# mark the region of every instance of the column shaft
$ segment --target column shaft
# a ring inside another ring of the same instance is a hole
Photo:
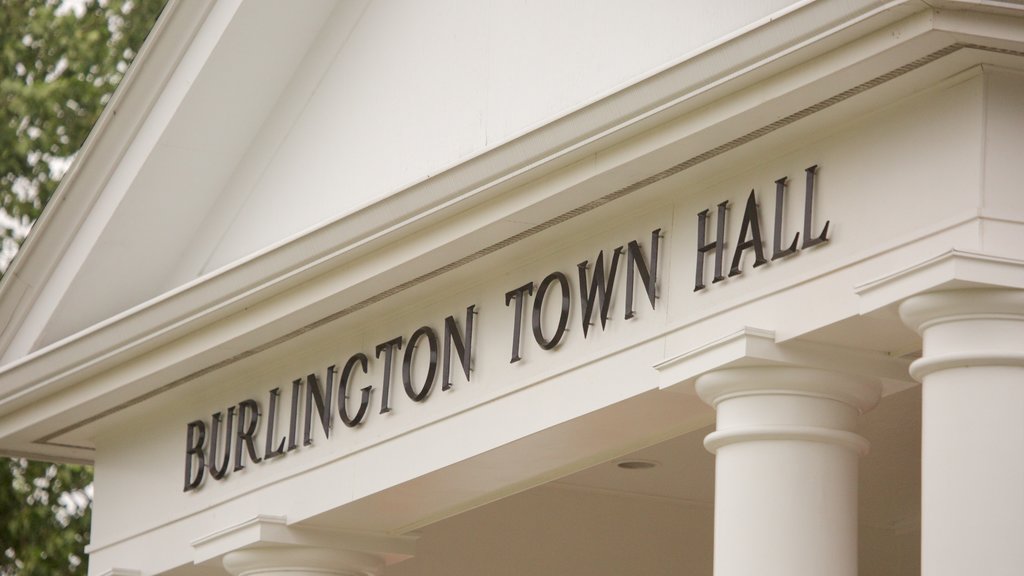
[[[911,374],[922,383],[922,574],[926,576],[950,576],[966,574],[1009,576],[1024,572],[1024,290],[974,289],[929,293],[913,297],[902,304],[900,310],[905,321],[923,335],[923,357],[912,365]]]

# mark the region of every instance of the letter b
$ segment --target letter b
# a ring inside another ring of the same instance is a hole
[[[196,420],[188,424],[187,431],[184,492],[197,488],[202,482],[205,469],[205,454],[206,426],[204,421]],[[193,478],[193,462],[196,462],[195,473]]]

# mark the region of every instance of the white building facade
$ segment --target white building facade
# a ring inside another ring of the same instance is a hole
[[[0,452],[96,466],[89,572],[94,575],[380,574],[390,576],[643,573],[730,576],[1016,575],[1024,572],[1024,14],[1021,3],[980,0],[672,2],[310,1],[172,1],[0,288]]]

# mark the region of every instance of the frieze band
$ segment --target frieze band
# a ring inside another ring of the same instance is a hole
[[[281,410],[281,388],[275,387],[267,393],[265,417],[260,403],[251,397],[212,415],[209,420],[190,421],[186,428],[184,492],[202,487],[207,471],[214,480],[222,480],[234,471],[278,457],[314,443],[314,415],[327,439],[331,437],[335,412],[346,428],[362,426],[368,419],[375,386],[367,383],[358,389],[358,406],[349,406],[351,396],[373,361],[361,351],[350,356],[339,373],[336,363],[328,366],[323,380],[317,372],[292,380],[287,409],[287,430],[278,430],[278,414]],[[587,338],[598,322],[603,332],[611,315],[612,299],[620,268],[625,268],[624,320],[636,320],[636,281],[637,277],[652,311],[656,309],[659,296],[659,255],[663,234],[661,228],[651,231],[646,251],[638,240],[598,253],[593,262],[585,260],[576,265],[578,295],[574,296],[569,275],[556,269],[536,284],[531,281],[505,293],[504,303],[513,313],[510,343],[510,363],[522,362],[527,351],[522,332],[528,315],[534,343],[543,351],[554,351],[565,338],[574,298],[580,313],[583,338]],[[406,339],[400,335],[375,346],[373,360],[382,364],[379,414],[391,413],[391,391],[395,365],[400,361],[402,386],[407,396],[416,403],[426,401],[434,387],[439,363],[441,368],[441,389],[448,392],[453,386],[453,351],[467,383],[473,370],[474,342],[478,313],[476,304],[466,307],[461,327],[453,314],[444,318],[441,332],[430,326],[420,326]],[[729,200],[717,204],[714,240],[708,241],[709,208],[697,213],[695,293],[705,289],[704,268],[707,255],[714,252],[714,284],[742,274],[743,255],[748,249],[754,253],[753,269],[767,264],[755,190],[751,190],[746,201],[727,277],[724,273]],[[782,248],[784,206],[788,177],[775,180],[775,206],[771,262],[783,259],[828,241],[830,221],[826,221],[820,233],[812,235],[814,191],[818,166],[806,168],[802,245],[798,248],[801,232],[796,232],[787,248]],[[425,374],[415,374],[415,349],[425,346],[427,357]],[[545,301],[557,307],[557,324],[545,326]],[[257,437],[262,426],[262,454]]]

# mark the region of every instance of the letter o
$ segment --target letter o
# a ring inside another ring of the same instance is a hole
[[[547,350],[551,349],[558,345],[566,330],[569,318],[570,306],[570,290],[568,278],[562,272],[554,272],[543,279],[537,291],[534,302],[532,318],[533,333],[536,341],[541,348]],[[543,305],[547,290],[556,280],[560,286],[562,293],[560,316],[556,331],[550,339],[544,338],[542,322]]]
[[[403,383],[406,393],[412,400],[419,402],[425,399],[429,393],[434,382],[437,367],[438,353],[438,339],[436,334],[430,327],[424,326],[415,331],[410,338],[404,353],[402,371]],[[412,381],[412,366],[413,358],[418,340],[426,336],[429,348],[429,366],[426,378],[422,388],[419,392],[415,391]]]

